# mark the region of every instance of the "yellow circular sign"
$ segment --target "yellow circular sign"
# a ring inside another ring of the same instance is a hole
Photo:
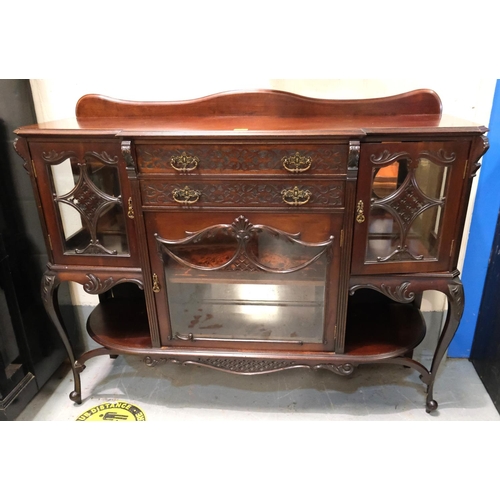
[[[136,406],[129,403],[119,401],[121,402],[109,403],[103,403],[93,407],[81,414],[76,420],[79,421],[144,421],[146,420],[144,412]]]

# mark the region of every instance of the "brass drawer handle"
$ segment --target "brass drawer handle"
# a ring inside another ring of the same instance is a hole
[[[295,173],[298,173],[306,171],[311,167],[312,161],[311,157],[305,156],[301,156],[299,152],[294,153],[296,154],[287,157],[283,157],[282,160],[283,167],[288,171]]]
[[[179,156],[172,156],[170,162],[171,167],[177,171],[184,172],[188,172],[196,169],[198,165],[200,159],[196,156],[191,156],[184,152]]]
[[[357,205],[356,216],[356,221],[361,224],[362,223],[365,221],[364,210],[364,205],[363,201],[359,200]]]
[[[187,204],[191,204],[196,203],[199,199],[201,195],[201,191],[190,189],[187,185],[183,189],[175,188],[172,192],[173,199],[178,203],[186,205]]]
[[[294,206],[304,205],[309,202],[310,198],[312,194],[309,190],[301,190],[296,186],[292,189],[283,189],[281,192],[283,201],[288,204]]]

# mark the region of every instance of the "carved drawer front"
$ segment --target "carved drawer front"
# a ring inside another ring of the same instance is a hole
[[[264,182],[257,180],[247,180],[236,182],[207,181],[203,182],[186,180],[186,182],[165,182],[161,180],[141,181],[142,198],[144,206],[166,206],[183,207],[192,206],[215,207],[287,207],[344,207],[344,181],[317,182],[313,181],[293,182]]]
[[[209,145],[205,144],[170,145],[149,143],[145,144],[135,144],[138,168],[143,173],[184,174],[210,174],[215,175],[226,174],[287,174],[306,175],[310,174],[331,175],[345,174],[346,169],[348,145],[328,144],[256,145],[232,144]]]

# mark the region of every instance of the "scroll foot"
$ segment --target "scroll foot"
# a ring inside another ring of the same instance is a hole
[[[426,402],[426,412],[429,413],[438,409],[438,403],[433,399],[431,399]]]
[[[80,393],[76,391],[72,391],[69,396],[72,401],[78,404],[81,404],[82,402],[81,393]]]

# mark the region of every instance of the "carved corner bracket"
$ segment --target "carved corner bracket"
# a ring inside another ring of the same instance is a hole
[[[398,285],[390,285],[382,284],[378,285],[372,284],[360,284],[354,285],[349,288],[349,294],[352,295],[358,290],[363,288],[370,289],[377,291],[383,294],[393,300],[397,302],[404,303],[408,303],[412,302],[415,298],[415,293],[412,291],[407,291],[411,284],[408,280]]]
[[[475,177],[475,176],[481,165],[480,160],[483,156],[489,149],[489,142],[488,138],[484,135],[482,135],[476,139],[476,140],[473,144],[471,154],[472,164],[470,170],[470,178]]]
[[[15,152],[20,156],[23,161],[23,167],[29,174],[31,170],[30,165],[30,156],[26,139],[25,138],[17,137],[13,144]]]
[[[140,279],[134,278],[127,278],[125,277],[116,279],[111,276],[102,280],[97,276],[93,274],[89,273],[85,276],[89,280],[82,283],[85,292],[91,294],[99,294],[103,293],[107,291],[113,287],[121,283],[128,282],[135,283],[142,291],[143,287],[143,283]]]

